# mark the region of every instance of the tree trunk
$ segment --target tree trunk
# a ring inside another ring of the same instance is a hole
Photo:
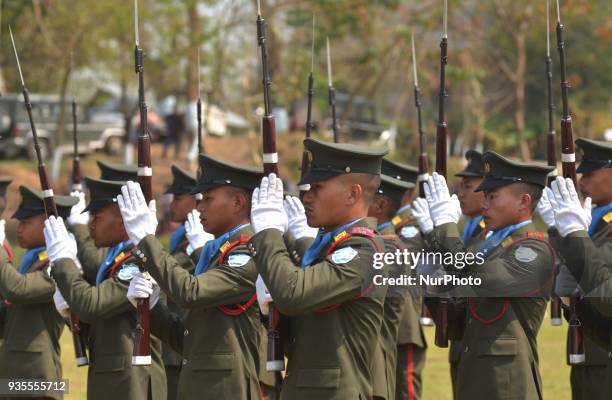
[[[515,116],[514,116],[517,133],[517,138],[522,159],[526,161],[530,160],[531,158],[528,145],[524,136],[525,134],[525,116],[524,112],[525,102],[525,83],[526,63],[525,32],[522,31],[516,34],[517,56],[517,62],[515,74],[516,78],[515,85],[515,93],[516,103]]]
[[[187,68],[187,76],[186,93],[188,101],[196,101],[199,96],[198,77],[199,77],[198,62],[198,51],[200,44],[198,39],[198,35],[201,30],[201,25],[199,16],[197,10],[197,2],[189,2],[187,8],[189,24],[189,52]]]

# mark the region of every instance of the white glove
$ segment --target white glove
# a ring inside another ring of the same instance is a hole
[[[61,217],[50,216],[44,223],[44,234],[48,256],[51,266],[56,261],[62,258],[70,258],[76,262],[77,258],[77,245],[74,236],[69,234]]]
[[[553,208],[551,203],[548,197],[548,191],[543,189],[541,197],[537,205],[537,210],[540,215],[542,219],[549,228],[553,228],[555,225],[555,220]]]
[[[184,224],[186,231],[186,236],[189,242],[190,250],[188,253],[195,251],[195,250],[204,246],[206,242],[214,239],[214,235],[206,232],[200,221],[200,213],[195,209],[188,214],[187,219]]]
[[[6,221],[3,219],[1,219],[0,222],[0,246],[3,244],[6,239],[5,226]]]
[[[121,187],[122,194],[116,197],[123,220],[126,231],[130,239],[135,244],[139,243],[146,235],[155,235],[158,224],[155,201],[153,200],[147,205],[142,191],[139,184],[128,180],[127,184]]]
[[[284,209],[288,219],[288,228],[295,237],[296,239],[300,239],[304,237],[308,237],[312,238],[317,237],[318,229],[308,226],[303,205],[297,196],[286,196],[283,205],[284,205]]]
[[[458,199],[454,199],[450,196],[446,181],[444,177],[434,172],[424,185],[424,189],[428,205],[431,218],[435,226],[439,226],[448,223],[457,223],[462,214]]]
[[[557,177],[552,184],[552,189],[547,188],[549,199],[553,208],[556,223],[555,225],[561,236],[564,237],[573,232],[583,230],[588,231],[589,226],[592,218],[591,213],[591,198],[587,197],[584,201],[584,204],[581,204],[573,183],[571,179],[567,178]]]
[[[266,229],[273,228],[278,230],[284,233],[287,229],[288,221],[283,204],[283,187],[282,180],[272,173],[267,177],[263,177],[259,188],[255,189],[252,196],[251,219],[251,223],[255,232],[258,233]]]
[[[433,231],[434,225],[430,215],[427,201],[423,198],[419,197],[413,201],[412,212],[416,219],[420,228],[422,233],[427,234]]]
[[[70,193],[70,196],[77,197],[80,201],[71,208],[70,215],[67,219],[68,223],[72,226],[81,224],[82,225],[88,225],[90,217],[90,212],[82,212],[86,207],[85,197],[85,193],[78,191],[74,191]]]
[[[257,300],[261,311],[263,315],[269,315],[269,305],[273,300],[261,276],[262,275],[258,275],[256,282],[256,290]]]
[[[61,294],[59,290],[59,289],[56,288],[55,293],[54,291],[53,299],[55,307],[59,314],[64,318],[69,318],[69,308],[70,308],[68,304]]]
[[[151,309],[158,303],[160,296],[160,289],[155,280],[146,272],[138,272],[131,280],[127,293],[127,297],[130,303],[136,308],[137,303],[137,299],[149,298],[149,308]]]

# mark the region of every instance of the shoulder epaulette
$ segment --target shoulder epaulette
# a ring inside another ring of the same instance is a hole
[[[528,231],[527,233],[526,231],[525,237],[530,238],[532,238],[540,240],[545,240],[545,235],[543,232],[537,231]]]
[[[38,254],[38,260],[40,261],[44,261],[48,259],[48,252],[46,251],[42,251],[42,252]]]
[[[402,222],[402,218],[398,215],[395,215],[391,220],[392,225],[395,227],[400,223]]]
[[[247,311],[248,308],[255,303],[257,299],[257,295],[253,294],[246,302],[242,304],[238,303],[231,305],[222,305],[218,306],[218,309],[225,314],[229,316],[238,316]],[[251,236],[241,235],[237,241],[231,242],[227,241],[220,247],[219,252],[220,253],[218,263],[222,265],[224,261],[227,254],[235,247],[246,244],[251,238]]]

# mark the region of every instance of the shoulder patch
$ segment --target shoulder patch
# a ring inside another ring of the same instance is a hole
[[[611,211],[607,213],[602,217],[605,222],[608,223],[612,222],[612,211]]]
[[[117,278],[122,281],[131,281],[132,278],[140,271],[137,265],[132,263],[125,263],[121,268],[117,274]]]
[[[227,262],[230,267],[242,267],[248,263],[251,258],[251,256],[247,254],[230,254],[228,258]]]
[[[334,251],[331,255],[332,261],[337,264],[342,264],[350,262],[358,254],[357,250],[353,249],[352,247],[348,246],[349,247],[344,247]]]
[[[520,246],[515,250],[514,254],[517,261],[524,262],[530,262],[536,259],[537,258],[537,254],[535,251],[530,248],[524,246]]]
[[[400,236],[401,236],[405,238],[412,238],[416,236],[419,232],[419,230],[414,226],[406,226],[400,229]]]
[[[402,218],[399,216],[397,215],[392,218],[391,223],[395,226],[402,222]]]

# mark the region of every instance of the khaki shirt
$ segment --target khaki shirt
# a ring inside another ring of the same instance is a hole
[[[219,254],[212,260],[207,271],[196,276],[179,266],[176,260],[165,251],[154,236],[148,236],[138,245],[147,258],[146,265],[149,272],[172,301],[187,312],[184,318],[172,313],[161,303],[152,310],[152,330],[184,357],[178,385],[177,399],[261,399],[260,374],[265,368],[266,331],[260,320],[260,312],[257,303],[253,303],[243,312],[237,315],[227,315],[220,307],[236,308],[236,304],[244,305],[255,295],[256,267],[244,244],[235,246],[225,255],[223,263],[219,263]],[[242,229],[229,238],[228,243],[238,241],[241,235],[251,236],[253,232],[250,226]]]
[[[539,239],[528,237],[528,232],[535,232],[535,226],[531,223],[517,230],[491,251],[483,264],[468,265],[462,270],[463,276],[481,277],[482,285],[458,291],[468,293],[472,296],[470,300],[469,314],[461,343],[462,352],[458,361],[455,394],[457,400],[479,398],[540,400],[542,396],[542,386],[539,370],[536,338],[546,312],[547,301],[554,277],[554,253],[547,243]],[[466,252],[455,223],[450,223],[436,227],[432,233],[431,241],[438,251]]]
[[[248,247],[279,311],[290,318],[290,334],[288,352],[288,363],[280,399],[291,400],[331,399],[338,400],[370,399],[372,395],[372,381],[371,368],[381,326],[385,292],[378,287],[374,288],[365,296],[359,297],[369,286],[377,272],[373,267],[374,252],[384,250],[384,245],[379,237],[373,238],[378,242],[376,247],[370,238],[353,236],[342,242],[331,254],[326,255],[330,245],[321,252],[313,264],[304,269],[295,266],[286,248],[281,231],[274,229],[267,229],[253,236]],[[376,219],[364,218],[352,226],[373,229],[376,229]],[[334,309],[323,310],[326,306]]]
[[[4,342],[0,348],[0,379],[39,379],[47,381],[62,379],[62,371],[59,340],[66,324],[54,307],[53,296],[56,288],[55,283],[42,266],[46,265],[46,252],[41,253],[45,258],[37,260],[28,267],[26,274],[21,274],[8,260],[7,252],[0,248],[0,297],[6,312],[3,330]],[[44,395],[55,399],[62,399],[62,395],[56,392],[50,392]]]
[[[53,267],[51,273],[57,285],[72,311],[91,326],[88,344],[90,366],[88,372],[88,400],[126,400],[141,399],[166,400],[166,378],[161,356],[161,342],[151,334],[151,348],[152,364],[148,366],[132,366],[136,310],[126,297],[131,277],[130,271],[134,271],[139,261],[136,257],[130,256],[116,266],[115,270],[97,287],[89,284],[80,273],[73,260],[66,258],[58,260]]]

